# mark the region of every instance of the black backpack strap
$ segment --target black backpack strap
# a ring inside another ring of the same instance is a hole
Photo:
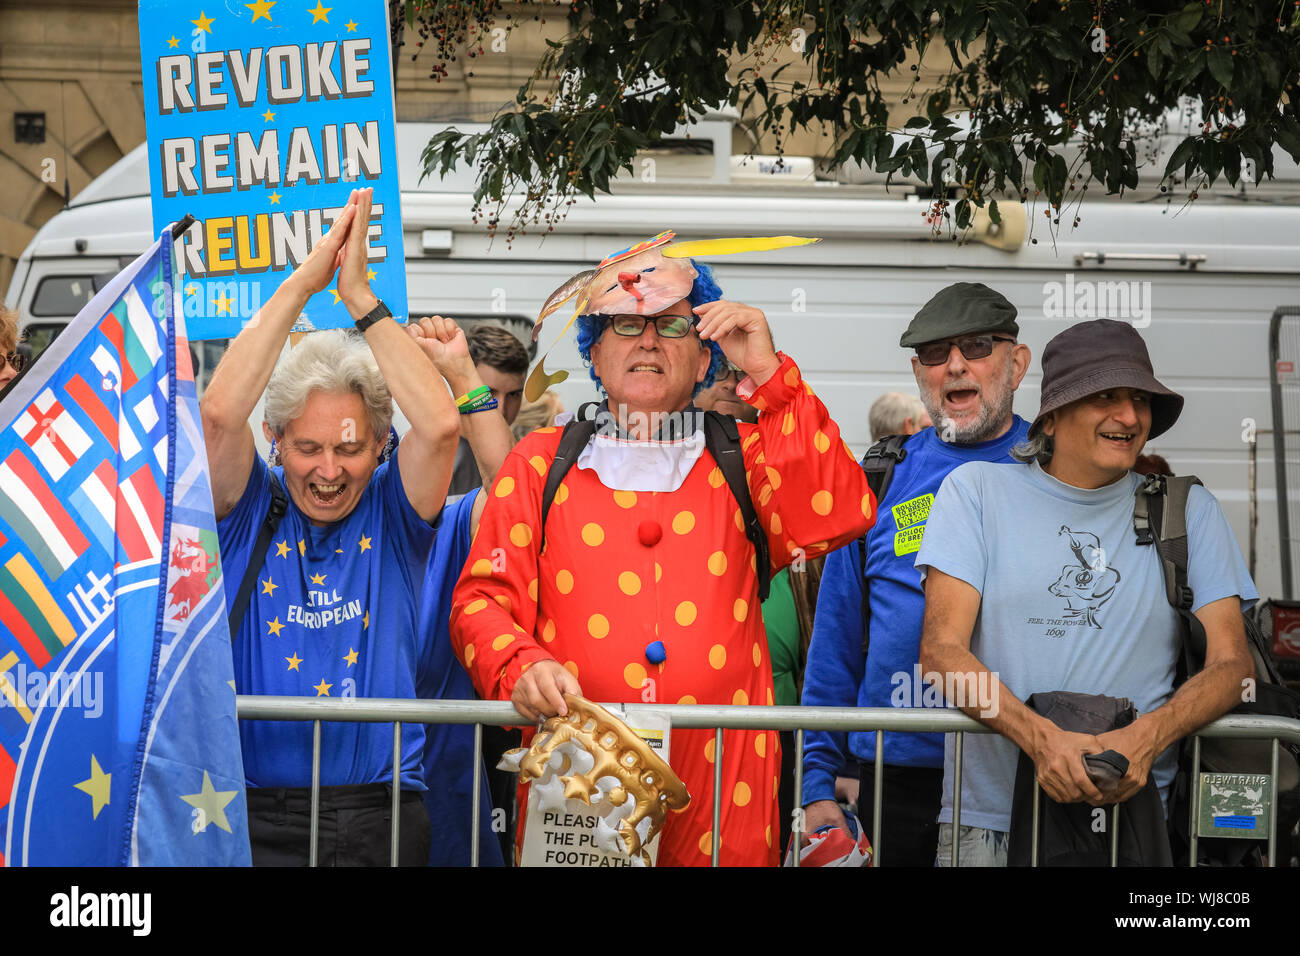
[[[270,482],[271,500],[268,510],[252,552],[237,594],[229,612],[229,627],[231,639],[234,640],[247,609],[257,578],[269,549],[271,541],[287,509],[287,495],[276,475],[272,472],[269,476]]]
[[[1194,595],[1188,581],[1188,560],[1189,552],[1186,511],[1190,488],[1201,483],[1195,476],[1167,476],[1151,475],[1139,487],[1135,495],[1134,526],[1138,544],[1155,544],[1160,560],[1167,600],[1179,615],[1184,625],[1180,630],[1184,640],[1184,665],[1187,677],[1203,667],[1207,647],[1204,627],[1192,612]]]
[[[737,425],[732,417],[710,410],[704,414],[704,431],[706,447],[715,460],[740,509],[746,536],[755,549],[760,603],[769,597],[772,567],[768,540],[759,520],[748,485]]]
[[[868,450],[861,463],[878,508],[891,482],[894,467],[906,457],[904,446],[910,435],[892,435],[879,440]],[[867,533],[856,539],[859,558],[859,579],[862,591],[861,619],[862,625],[861,650],[865,659],[869,649],[870,631],[869,583],[866,576],[867,554]]]
[[[578,456],[594,435],[596,430],[596,423],[594,419],[584,419],[583,415],[589,408],[594,407],[595,403],[584,403],[579,409],[576,417],[565,424],[556,454],[548,470],[542,498],[541,527],[544,533],[547,516],[560,484],[575,463]]]

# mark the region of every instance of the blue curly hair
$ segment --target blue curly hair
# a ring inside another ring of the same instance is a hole
[[[577,346],[579,354],[589,371],[590,376],[603,396],[606,391],[592,364],[590,352],[592,346],[604,332],[608,320],[605,316],[597,314],[579,315],[577,322]],[[707,265],[690,260],[698,274],[687,297],[688,303],[693,307],[722,298],[722,291],[714,279],[712,269]],[[704,379],[695,385],[692,397],[713,384],[718,370],[726,364],[727,359],[716,341],[709,341],[711,360]]]

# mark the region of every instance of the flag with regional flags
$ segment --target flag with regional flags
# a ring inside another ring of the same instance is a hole
[[[171,237],[169,233],[98,293],[0,402],[0,794],[0,851],[5,865],[247,865],[250,861],[230,646],[207,463],[189,351],[175,280]]]

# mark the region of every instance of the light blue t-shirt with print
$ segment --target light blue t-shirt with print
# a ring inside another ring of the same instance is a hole
[[[934,568],[971,584],[982,596],[970,650],[1022,702],[1034,693],[1060,690],[1130,699],[1140,714],[1153,711],[1171,698],[1180,643],[1177,614],[1167,601],[1155,546],[1137,546],[1132,518],[1134,494],[1142,479],[1132,473],[1100,489],[1079,489],[1047,475],[1039,465],[999,465],[972,462],[950,472],[936,498],[916,563],[918,569]],[[1195,595],[1193,610],[1235,594],[1248,605],[1258,597],[1231,529],[1214,496],[1195,485],[1188,499],[1189,583]],[[961,824],[1008,831],[1019,748],[997,734],[969,734],[964,739]],[[942,822],[952,822],[954,735],[946,739]],[[1164,798],[1176,769],[1176,751],[1173,747],[1157,760],[1152,772]]]

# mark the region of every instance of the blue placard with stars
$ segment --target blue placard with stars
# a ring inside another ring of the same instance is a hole
[[[192,340],[235,336],[328,229],[354,188],[374,186],[374,205],[369,231],[369,272],[373,289],[401,322],[407,311],[387,10],[384,0],[335,0],[331,8],[322,0],[139,0],[139,19],[154,231],[191,213],[197,220],[183,239],[184,311]],[[309,300],[295,331],[352,326],[351,318],[332,286]]]

